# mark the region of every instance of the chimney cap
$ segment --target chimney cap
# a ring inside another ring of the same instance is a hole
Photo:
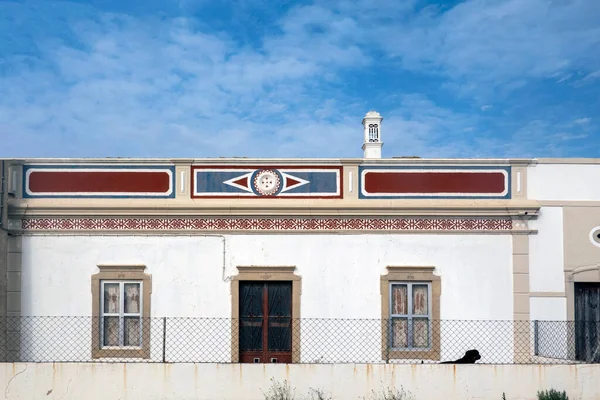
[[[376,120],[380,123],[382,120],[383,122],[383,116],[382,118],[381,114],[374,110],[370,110],[370,111],[366,113],[362,120],[362,124],[364,125],[368,120]]]
[[[366,113],[365,118],[381,118],[381,114],[374,110],[370,110],[370,111]]]

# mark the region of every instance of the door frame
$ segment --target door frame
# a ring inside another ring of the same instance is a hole
[[[574,297],[575,291],[575,282],[588,283],[600,283],[600,263],[588,265],[580,266],[565,271],[565,286],[567,305],[567,321],[575,321],[575,301]],[[574,360],[575,358],[575,343],[573,341],[569,343],[567,351],[569,359]],[[569,333],[574,334],[574,332],[570,332]]]
[[[240,358],[239,341],[239,281],[292,281],[292,363],[298,363],[300,360],[300,317],[301,281],[301,277],[295,274],[296,266],[237,266],[239,273],[231,278],[231,315],[232,319],[231,328],[231,359],[233,363],[239,363]]]

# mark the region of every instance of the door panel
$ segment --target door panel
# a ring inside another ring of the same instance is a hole
[[[240,286],[239,294],[240,298],[240,323],[239,327],[240,331],[240,351],[249,352],[259,352],[263,350],[262,342],[263,330],[263,285],[259,283],[250,282]]]
[[[267,283],[269,311],[269,317],[291,317],[291,283],[282,282]]]
[[[269,306],[268,337],[268,350],[271,352],[284,353],[289,351],[291,355],[291,314],[292,308],[291,283],[283,282],[280,282],[268,285],[268,302]],[[283,353],[278,356],[282,357]]]
[[[263,317],[263,312],[264,301],[263,298],[263,289],[264,285],[263,283],[249,282],[245,282],[240,285],[239,291],[240,295],[240,317]]]
[[[600,283],[575,283],[575,323],[576,359],[590,363],[600,363]]]
[[[281,362],[287,363],[291,362],[292,326],[292,282],[242,282],[240,284],[240,362],[260,363]]]

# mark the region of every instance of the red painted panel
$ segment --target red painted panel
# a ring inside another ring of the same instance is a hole
[[[72,171],[33,171],[29,177],[29,190],[34,193],[44,192],[49,193],[72,193],[76,192],[93,193],[165,193],[170,189],[170,177],[166,172],[162,171],[153,172],[113,171]]]
[[[369,193],[395,193],[399,194],[408,193],[426,193],[430,194],[439,193],[502,193],[505,189],[505,177],[503,173],[475,172],[460,173],[456,172],[403,172],[367,172],[365,175],[365,190]]]

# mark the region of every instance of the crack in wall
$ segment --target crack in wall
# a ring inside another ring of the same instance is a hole
[[[6,399],[8,399],[8,393],[12,382],[15,378],[23,373],[27,370],[27,365],[25,365],[24,369],[21,371],[12,376],[10,380],[9,380],[5,389],[5,394],[4,392],[5,398]]]
[[[59,399],[59,400],[61,399],[68,393],[70,385],[72,381],[72,379],[70,379],[68,383],[67,387],[65,391],[61,396]]]

